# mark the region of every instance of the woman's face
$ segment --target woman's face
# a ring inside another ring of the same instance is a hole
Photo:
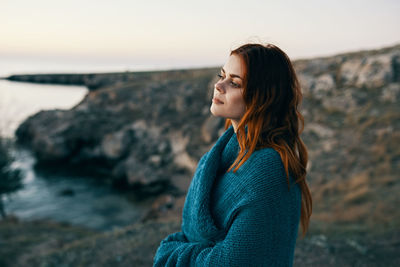
[[[228,58],[228,60],[221,70],[221,72],[218,76],[220,77],[214,87],[214,92],[212,102],[210,109],[211,113],[215,116],[227,118],[231,119],[235,127],[244,114],[246,109],[242,94],[243,88],[244,66],[242,66],[242,61],[240,57],[234,54]]]

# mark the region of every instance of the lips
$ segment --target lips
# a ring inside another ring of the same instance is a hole
[[[215,97],[213,97],[212,101],[217,104],[222,104],[225,102],[223,102],[219,99]]]

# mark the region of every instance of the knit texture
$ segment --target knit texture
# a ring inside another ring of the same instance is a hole
[[[279,155],[273,148],[266,148],[255,151],[245,163],[235,172],[225,172],[236,158],[239,148],[236,135],[232,126],[223,133],[212,148],[200,160],[188,191],[183,209],[181,231],[171,234],[162,240],[154,258],[154,266],[285,266],[292,266],[301,210],[301,192],[298,184],[290,177],[290,190],[289,190],[283,165]]]

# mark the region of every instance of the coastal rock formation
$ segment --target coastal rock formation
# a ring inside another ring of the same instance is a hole
[[[64,164],[93,169],[93,174],[100,174],[112,179],[115,183],[133,186],[156,192],[167,186],[171,176],[192,173],[196,167],[198,158],[206,151],[217,136],[217,130],[223,123],[223,119],[211,118],[209,111],[211,81],[217,69],[201,69],[147,73],[133,73],[122,85],[118,79],[112,85],[89,92],[81,102],[70,110],[58,110],[42,111],[27,119],[18,129],[16,133],[19,143],[28,145],[34,152],[40,164]]]
[[[27,119],[17,130],[18,141],[32,148],[41,163],[57,163],[84,166],[91,169],[94,174],[101,174],[119,184],[127,185],[156,194],[167,190],[176,176],[185,177],[189,181],[199,159],[212,145],[223,130],[223,119],[211,117],[209,108],[213,86],[218,68],[205,69],[82,75],[82,81],[92,89],[82,101],[71,110],[61,110],[43,111]],[[400,98],[400,45],[382,49],[343,54],[330,57],[294,61],[304,94],[302,109],[306,123],[302,136],[309,149],[309,179],[315,202],[313,218],[326,222],[359,222],[382,227],[391,227],[400,223],[400,214],[397,209],[400,201],[396,196],[400,186],[398,178],[400,163],[400,112],[398,103]],[[35,80],[33,75],[29,80]]]

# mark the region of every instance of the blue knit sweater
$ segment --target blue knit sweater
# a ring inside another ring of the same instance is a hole
[[[232,125],[217,141],[215,145],[200,160],[187,194],[183,210],[181,231],[171,234],[162,240],[154,258],[154,266],[216,266],[220,267],[229,266],[292,266],[300,216],[301,202],[301,192],[298,184],[294,184],[294,179],[290,177],[291,186],[289,191],[283,164],[279,155],[273,148],[266,148],[255,151],[247,161],[235,172],[225,173],[238,154],[239,146]]]

